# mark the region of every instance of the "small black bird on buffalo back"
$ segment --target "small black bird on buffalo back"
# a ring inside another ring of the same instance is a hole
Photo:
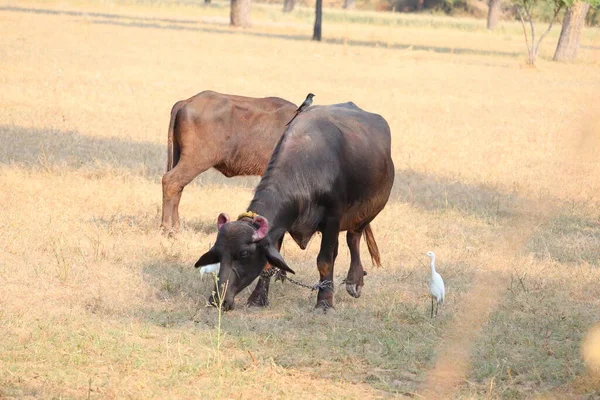
[[[312,105],[312,100],[315,95],[311,93],[309,93],[304,101],[296,111],[295,115],[293,117],[286,125],[287,126],[295,119],[297,115],[304,111]]]

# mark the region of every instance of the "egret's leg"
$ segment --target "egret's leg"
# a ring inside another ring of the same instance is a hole
[[[433,315],[434,309],[434,299],[435,298],[431,297],[431,318],[433,318],[434,314]]]

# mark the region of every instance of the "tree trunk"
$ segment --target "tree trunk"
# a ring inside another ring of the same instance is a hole
[[[284,0],[283,11],[284,12],[289,12],[293,11],[295,4],[295,0]]]
[[[501,0],[489,0],[489,6],[487,22],[487,30],[493,30],[497,26],[500,16],[500,12]]]
[[[588,13],[586,17],[586,25],[591,26],[595,26],[600,25],[600,7],[595,7],[597,8],[592,8]]]
[[[535,31],[530,12],[527,8],[522,8],[519,6],[517,6],[517,10],[520,18],[520,20],[523,30],[525,41],[527,47],[529,60],[528,62],[531,66],[535,64],[534,50],[535,42],[534,40],[535,36]],[[527,33],[527,29],[525,23],[525,19],[523,16],[523,10],[525,10],[527,16],[531,31],[532,38],[531,39],[531,46]]]
[[[582,1],[575,1],[566,11],[559,39],[553,60],[567,62],[575,60],[579,46],[581,34],[585,23],[585,19],[590,6],[589,4]]]
[[[424,0],[417,0],[416,6],[416,10],[418,11],[422,11],[424,7]]]
[[[249,27],[251,24],[251,0],[231,0],[230,21],[231,26],[240,27]]]
[[[344,0],[344,3],[343,8],[346,9],[355,9],[355,0]]]
[[[314,31],[312,40],[321,41],[321,37],[322,17],[322,0],[316,0],[315,13],[315,18]]]

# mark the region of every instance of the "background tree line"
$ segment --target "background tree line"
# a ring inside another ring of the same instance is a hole
[[[380,11],[444,13],[448,15],[468,15],[487,19],[487,29],[492,30],[496,28],[500,20],[518,20],[522,24],[529,63],[534,65],[542,42],[557,21],[562,24],[560,37],[553,57],[554,61],[572,61],[576,58],[582,31],[586,24],[596,26],[600,23],[600,0],[439,0],[381,0],[380,4],[368,1],[359,3],[362,9],[376,9]],[[231,0],[231,26],[246,27],[251,25],[250,9],[252,0]],[[315,0],[315,20],[313,32],[313,40],[321,40],[322,30],[323,0]],[[282,12],[293,12],[297,0],[283,0]],[[356,9],[355,0],[341,0],[335,3],[346,9]],[[535,28],[541,24],[547,24],[543,29]]]

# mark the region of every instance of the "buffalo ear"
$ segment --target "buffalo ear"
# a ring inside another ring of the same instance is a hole
[[[223,225],[231,221],[227,213],[221,213],[218,217],[217,226],[219,231]]]
[[[270,244],[264,247],[266,253],[266,257],[269,264],[282,270],[295,274],[295,273],[286,263],[283,259],[281,255],[272,244]]]
[[[257,242],[265,238],[267,234],[269,225],[267,219],[259,215],[258,215],[254,218],[253,222],[257,227],[255,232],[252,237],[253,242]]]
[[[215,248],[211,248],[210,250],[200,257],[200,259],[194,264],[195,268],[197,268],[208,265],[213,264],[219,263],[220,261],[220,257],[218,253],[213,249]]]

